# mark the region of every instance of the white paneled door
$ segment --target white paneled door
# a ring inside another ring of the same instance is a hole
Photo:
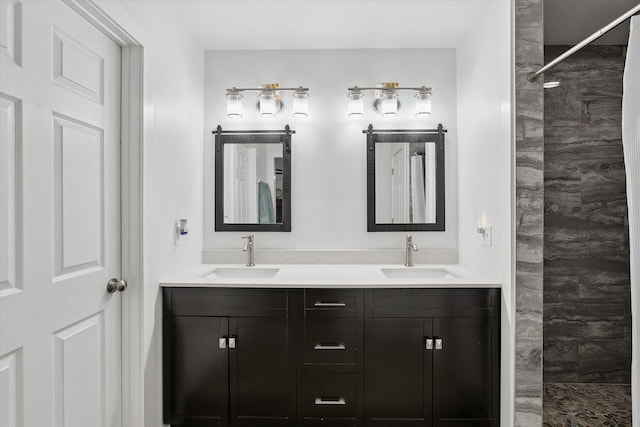
[[[115,427],[121,425],[121,293],[107,293],[107,281],[121,275],[120,220],[120,104],[121,48],[59,0],[37,1],[0,0],[0,345],[0,427]]]

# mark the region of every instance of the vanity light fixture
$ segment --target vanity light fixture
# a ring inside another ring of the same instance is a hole
[[[360,117],[364,115],[364,105],[363,100],[364,96],[364,92],[373,92],[374,96],[373,109],[382,116],[389,117],[395,117],[401,106],[398,93],[402,91],[409,91],[413,92],[416,99],[415,108],[415,117],[429,117],[431,114],[431,104],[432,88],[424,86],[418,87],[399,87],[399,83],[383,83],[376,87],[362,87],[354,86],[348,88],[349,103],[348,106],[348,116],[353,117]]]
[[[257,107],[262,118],[272,118],[282,111],[284,104],[281,98],[280,92],[293,92],[293,117],[308,117],[309,106],[308,102],[309,94],[309,89],[301,86],[297,88],[280,88],[278,83],[272,83],[268,84],[264,84],[259,88],[238,88],[234,87],[226,90],[227,106],[227,117],[232,118],[243,118],[243,93],[248,92],[254,92],[258,93],[258,98]]]
[[[395,90],[383,90],[378,98],[374,102],[374,108],[377,112],[383,116],[388,117],[396,117],[399,106],[398,95]]]
[[[350,89],[348,95],[350,99],[348,105],[348,117],[362,117],[364,114],[364,95],[357,86]]]
[[[308,101],[309,95],[308,91],[302,90],[304,89],[300,87],[294,92],[293,97],[293,117],[308,117],[309,113],[309,103]]]
[[[258,97],[259,101],[258,104],[258,108],[260,112],[260,116],[264,118],[272,118],[276,116],[276,114],[280,112],[283,106],[282,102],[280,101],[279,96],[272,90],[264,90],[259,93]]]
[[[415,93],[416,102],[415,103],[415,117],[431,117],[431,90],[423,86],[420,90]]]
[[[243,117],[243,105],[242,101],[243,95],[233,88],[231,91],[227,91],[226,98],[227,96],[227,116],[230,118],[238,118],[238,119]]]

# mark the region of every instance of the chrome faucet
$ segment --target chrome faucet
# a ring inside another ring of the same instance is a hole
[[[254,257],[254,235],[247,235],[249,236],[244,236],[241,238],[246,239],[247,239],[247,243],[243,246],[243,251],[247,252],[248,258],[246,266],[251,267],[255,266]]]
[[[413,243],[412,236],[407,234],[406,239],[406,253],[405,266],[408,267],[414,267],[413,254],[414,251],[418,251],[418,249],[417,245]]]

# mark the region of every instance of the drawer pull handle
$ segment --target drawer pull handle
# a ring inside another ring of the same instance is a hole
[[[339,344],[317,344],[314,346],[314,350],[346,350],[346,346],[342,343],[337,343]]]
[[[345,398],[339,397],[319,397],[314,400],[315,405],[346,405],[346,401]]]
[[[346,307],[346,303],[342,302],[315,302],[314,305],[314,307]]]

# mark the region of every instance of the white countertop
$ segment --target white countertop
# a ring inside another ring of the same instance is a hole
[[[500,282],[484,275],[458,265],[443,265],[423,264],[408,268],[400,265],[356,264],[349,265],[337,264],[272,264],[249,267],[237,264],[204,264],[176,276],[161,281],[160,285],[164,287],[216,287],[261,288],[306,288],[310,287],[329,288],[440,288],[501,288]],[[382,270],[395,277],[389,278]]]

